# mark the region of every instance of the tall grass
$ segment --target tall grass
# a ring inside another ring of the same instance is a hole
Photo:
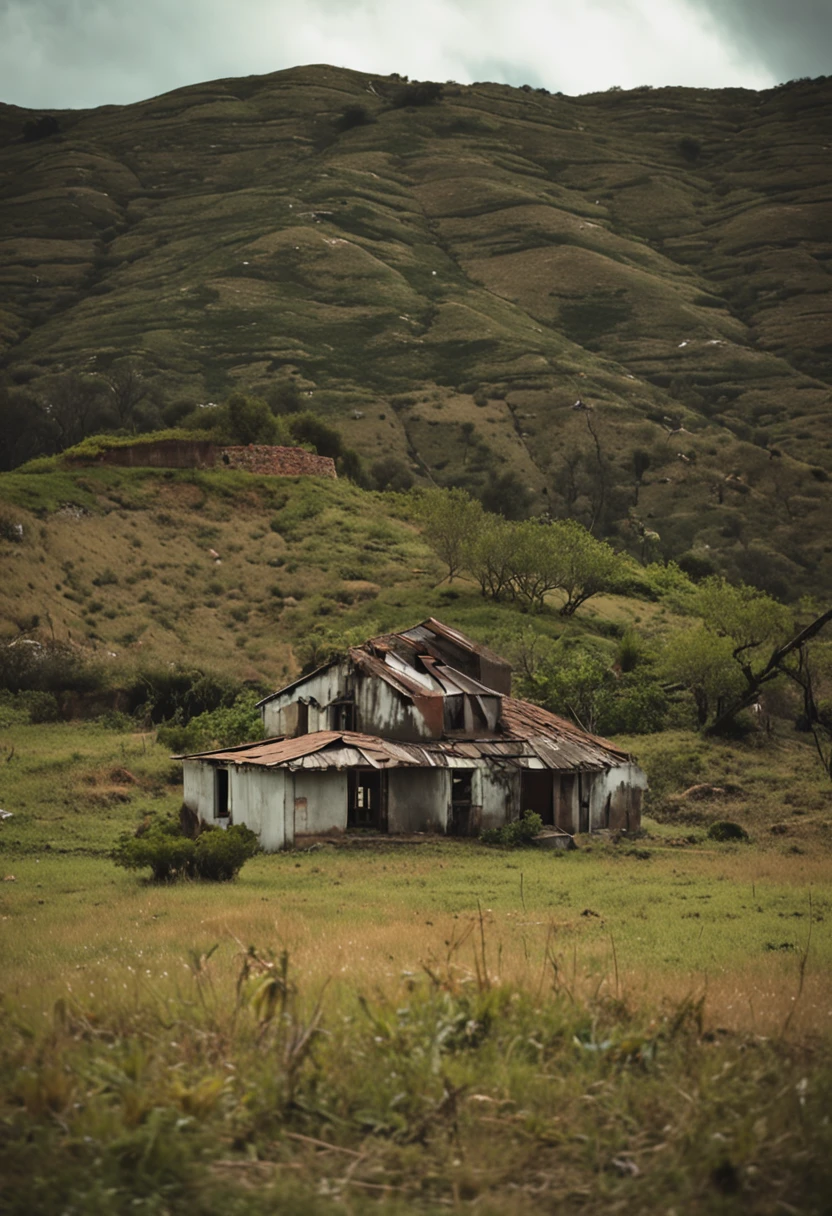
[[[80,985],[56,1000],[45,1023],[7,1009],[0,1039],[2,1200],[5,1212],[123,1212],[126,1206],[171,1212],[363,1210],[370,1201],[380,1212],[463,1210],[522,1213],[578,1204],[585,1211],[642,1211],[673,1203],[686,1212],[774,1210],[778,1197],[799,1211],[817,1211],[831,1182],[827,1109],[832,1095],[832,1071],[793,1041],[719,1030],[710,1023],[706,999],[692,994],[654,1006],[630,1000],[597,982],[587,996],[577,967],[563,969],[549,941],[536,982],[510,982],[499,973],[499,953],[482,919],[473,919],[433,958],[379,991],[357,971],[334,987],[300,978],[285,947],[275,953],[238,942],[220,967],[219,951],[192,948],[172,976],[134,974],[104,997]]]

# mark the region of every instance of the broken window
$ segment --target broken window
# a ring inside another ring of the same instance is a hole
[[[227,818],[229,814],[229,773],[227,768],[216,768],[215,773],[215,789],[214,812],[215,818]]]
[[[338,731],[353,731],[355,727],[355,704],[351,701],[342,700],[334,702],[330,708],[330,715],[331,729]]]
[[[308,733],[308,725],[309,709],[308,702],[300,700],[297,703],[297,722],[295,730],[295,736],[301,736]]]

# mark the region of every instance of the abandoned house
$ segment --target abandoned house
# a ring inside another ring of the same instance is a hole
[[[606,829],[638,830],[645,775],[624,751],[535,705],[511,697],[511,666],[497,654],[431,617],[414,628],[372,639],[260,701],[266,740],[184,758],[184,803],[205,822],[218,824],[243,823],[258,833],[265,850],[278,850],[310,836],[341,833],[352,828],[399,834],[432,832],[467,836],[515,820],[526,810],[536,811],[545,823],[574,834]]]

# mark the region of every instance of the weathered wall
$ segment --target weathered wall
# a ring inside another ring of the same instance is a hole
[[[229,768],[229,798],[231,823],[244,824],[258,834],[262,848],[269,852],[283,849],[292,839],[291,827],[287,838],[284,808],[284,786],[285,774],[283,770],[262,768],[257,766],[231,766]]]
[[[490,765],[476,772],[472,787],[473,800],[481,805],[481,826],[483,830],[500,827],[519,816],[520,786],[520,773],[516,770],[502,770]]]
[[[288,776],[287,786],[292,785],[294,832],[296,837],[306,834],[320,834],[346,831],[347,823],[348,777],[346,771],[308,771],[298,770]]]
[[[267,702],[262,708],[265,736],[295,735],[297,724],[297,702],[302,699],[308,703],[308,733],[330,729],[329,714],[326,708],[331,702],[341,697],[346,689],[346,664],[334,664],[319,673],[313,673],[286,693]]]
[[[451,772],[447,769],[391,769],[388,775],[388,830],[390,834],[403,833],[430,832],[443,833],[447,830],[451,791]]]
[[[349,663],[337,663],[318,673],[313,673],[286,693],[267,702],[262,708],[265,736],[295,735],[297,728],[297,703],[302,700],[308,704],[307,733],[332,729],[330,704],[351,694],[355,704],[355,730],[363,733],[408,741],[433,738],[434,734],[420,712],[407,697],[403,696],[382,680],[362,677]]]
[[[590,798],[590,817],[591,831],[605,828],[632,833],[638,831],[641,825],[641,808],[644,790],[648,787],[646,775],[636,764],[624,764],[599,773],[593,782]]]
[[[203,822],[214,823],[214,767],[204,762],[185,760],[183,764],[183,801]]]
[[[228,765],[229,777],[229,822],[247,826],[259,836],[262,847],[267,851],[276,851],[292,843],[292,822],[286,823],[284,807],[284,771],[251,766]],[[206,824],[215,825],[215,775],[217,766],[204,761],[183,761],[183,801]]]
[[[434,733],[423,716],[409,699],[400,694],[381,679],[355,677],[356,729],[368,734],[380,735],[389,739],[407,741],[417,741],[434,737]]]

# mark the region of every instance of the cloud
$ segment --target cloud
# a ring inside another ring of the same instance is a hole
[[[175,0],[0,0],[0,89],[2,100],[38,108],[76,107],[138,100],[177,87],[219,77],[265,73],[302,63],[327,63],[378,73],[400,72],[421,79],[468,81],[492,78],[516,85],[525,82],[571,93],[648,84],[766,87],[787,75],[818,74],[823,44],[829,46],[828,0],[743,0],[549,0],[355,0]]]
[[[699,0],[701,7],[709,12],[718,28],[750,57],[754,56],[780,82],[804,76],[815,77],[832,73],[832,6],[828,0],[729,0]]]

